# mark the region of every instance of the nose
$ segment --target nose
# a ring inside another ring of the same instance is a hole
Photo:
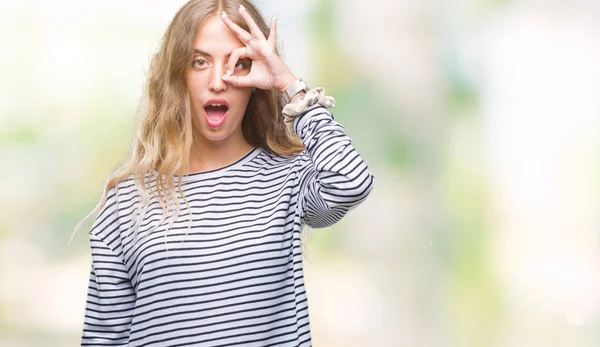
[[[226,73],[225,69],[225,65],[215,64],[214,68],[212,69],[210,78],[209,83],[209,90],[216,92],[221,92],[226,90],[226,82],[221,77]]]

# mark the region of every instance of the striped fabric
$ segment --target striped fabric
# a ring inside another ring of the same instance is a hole
[[[136,188],[131,178],[120,183],[109,191],[108,198],[90,230],[92,261],[81,346],[311,346],[307,297],[304,285],[301,249],[301,232],[303,225],[320,228],[332,225],[366,198],[374,184],[374,178],[332,114],[321,105],[314,105],[295,120],[295,129],[305,145],[304,152],[291,156],[281,156],[256,147],[234,163],[216,170],[183,175],[183,190],[189,202],[192,214],[191,225],[187,208],[181,199],[182,213],[167,232],[164,223],[152,232],[147,232],[161,221],[162,211],[154,199],[145,216],[135,243],[132,231],[140,201]]]

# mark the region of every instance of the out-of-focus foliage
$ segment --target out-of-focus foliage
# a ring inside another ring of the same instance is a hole
[[[374,0],[256,0],[266,19],[277,13],[281,52],[293,71],[337,99],[333,112],[378,179],[370,198],[334,227],[310,232],[304,257],[314,346],[459,346],[575,346],[588,347],[600,345],[600,135],[600,7],[593,1],[566,2],[506,1],[434,2]],[[106,1],[93,3],[70,0],[47,2],[25,0],[0,3],[0,169],[0,346],[62,346],[79,344],[90,259],[86,232],[91,220],[68,249],[66,244],[76,223],[94,207],[107,175],[125,161],[135,129],[135,114],[149,60],[171,18],[184,1]]]

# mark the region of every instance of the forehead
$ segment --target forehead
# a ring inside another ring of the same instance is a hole
[[[243,47],[244,45],[237,37],[235,33],[229,29],[219,17],[214,16],[207,19],[199,28],[194,41],[194,49],[198,49],[213,55],[227,55],[235,48]]]

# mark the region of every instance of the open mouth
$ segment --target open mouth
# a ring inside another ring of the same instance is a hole
[[[223,124],[225,120],[228,110],[228,106],[224,104],[209,104],[205,106],[205,117],[208,124],[212,127],[217,127]]]

